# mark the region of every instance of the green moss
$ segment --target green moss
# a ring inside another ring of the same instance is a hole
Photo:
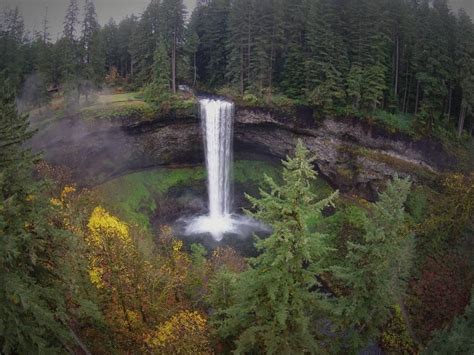
[[[133,173],[114,179],[96,187],[95,190],[99,197],[108,208],[129,223],[133,224],[146,228],[150,227],[150,218],[155,212],[157,207],[155,199],[165,195],[169,189],[178,186],[184,186],[199,183],[205,184],[206,174],[204,167],[197,167],[193,168],[167,169],[157,169],[144,171]],[[234,163],[234,178],[236,182],[244,184],[260,184],[264,173],[276,179],[280,176],[281,167],[261,161],[255,161],[241,160]]]
[[[144,171],[130,174],[115,179],[96,187],[96,191],[107,206],[113,210],[130,223],[149,228],[149,217],[153,214],[156,209],[155,197],[165,194],[172,187],[194,181],[203,180],[205,176],[204,169],[200,168],[170,169],[164,169]]]
[[[280,179],[280,174],[281,168],[280,166],[261,161],[247,160],[240,160],[235,162],[234,163],[234,180],[239,183],[260,183],[263,179],[263,175],[265,174],[275,179]]]
[[[142,101],[125,101],[105,105],[103,104],[98,104],[81,109],[80,113],[84,119],[88,120],[101,119],[115,119],[131,117],[139,117],[144,120],[152,119],[155,115],[156,111],[148,104]]]

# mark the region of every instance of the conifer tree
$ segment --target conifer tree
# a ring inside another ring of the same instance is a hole
[[[447,354],[468,354],[474,352],[474,340],[472,336],[472,329],[474,329],[474,289],[471,293],[471,300],[463,315],[455,318],[451,327],[435,333],[434,337],[422,354],[432,354],[436,355]]]
[[[62,270],[61,257],[66,251],[66,235],[55,227],[50,221],[49,214],[51,206],[42,194],[42,185],[33,179],[33,164],[36,158],[22,146],[33,135],[28,129],[27,117],[17,114],[14,97],[7,90],[8,81],[0,93],[0,270],[0,347],[0,351],[5,354],[20,353],[49,353],[60,352],[70,339],[67,329],[67,319],[65,307],[66,299],[66,291],[62,282]]]
[[[339,24],[338,14],[338,10],[333,1],[323,0],[311,3],[310,11],[308,16],[307,31],[308,57],[306,60],[306,84],[310,103],[324,112],[328,112],[343,101],[345,96],[343,73],[347,72],[347,57],[345,45],[335,26]]]
[[[361,242],[349,242],[345,266],[333,268],[334,274],[342,280],[349,289],[349,294],[340,298],[336,301],[339,314],[342,321],[343,331],[349,331],[350,348],[359,349],[367,345],[369,340],[374,339],[379,335],[380,327],[389,319],[391,307],[400,302],[405,290],[407,279],[411,265],[411,258],[413,247],[413,239],[406,228],[404,206],[411,185],[409,181],[396,177],[379,197],[379,201],[374,206],[367,224],[365,236]]]
[[[171,80],[170,73],[170,66],[169,59],[166,48],[164,42],[161,42],[158,46],[155,52],[154,58],[153,71],[153,78],[152,82],[148,84],[145,90],[145,96],[147,101],[152,102],[161,102],[165,100],[169,97],[170,91],[170,84]]]
[[[70,0],[64,22],[63,36],[57,43],[58,52],[61,57],[61,74],[64,85],[66,96],[68,103],[68,108],[73,108],[78,104],[80,96],[80,79],[82,74],[81,71],[81,50],[77,36],[77,27],[79,23],[79,8],[77,0]]]
[[[272,226],[272,235],[266,239],[257,241],[256,245],[262,254],[251,260],[249,270],[239,275],[233,296],[235,300],[234,304],[219,313],[220,317],[217,321],[219,334],[224,338],[235,338],[236,353],[266,353],[271,354],[294,353],[313,353],[318,351],[318,345],[315,338],[316,329],[312,326],[313,316],[317,313],[320,317],[325,303],[323,295],[313,289],[317,284],[316,277],[323,272],[322,261],[328,250],[324,235],[309,231],[306,222],[309,213],[321,214],[322,210],[333,203],[337,192],[319,202],[311,189],[311,184],[316,177],[308,151],[300,140],[296,146],[295,156],[284,161],[283,182],[280,186],[271,177],[265,176],[265,185],[269,187],[268,191],[261,190],[261,199],[248,197],[256,211],[250,214],[259,220]],[[219,282],[229,283],[229,277],[221,277]]]
[[[105,53],[100,35],[100,26],[98,22],[95,6],[92,0],[86,0],[84,7],[84,16],[81,42],[83,50],[84,76],[85,81],[83,90],[86,95],[86,100],[92,84],[98,84],[103,79],[105,63]]]
[[[460,11],[458,16],[456,50],[457,66],[458,70],[457,74],[462,92],[461,104],[459,113],[458,124],[458,136],[460,137],[463,131],[466,117],[469,113],[472,115],[474,104],[474,64],[473,59],[474,53],[474,26],[471,19],[464,11]]]
[[[184,21],[185,13],[185,8],[182,0],[163,0],[160,10],[162,31],[161,38],[165,43],[169,57],[171,72],[171,89],[174,94],[177,92],[177,69],[178,57],[180,54],[185,33]]]
[[[131,61],[131,70],[133,73],[134,83],[138,85],[143,85],[150,81],[152,74],[152,70],[154,59],[155,50],[162,34],[162,28],[160,24],[160,0],[151,0],[141,17],[139,22],[133,31],[130,45]]]

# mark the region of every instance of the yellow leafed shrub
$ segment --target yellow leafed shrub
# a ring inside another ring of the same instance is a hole
[[[156,331],[147,341],[150,348],[159,353],[170,354],[208,354],[212,353],[210,346],[208,322],[204,315],[196,311],[191,311],[185,310],[174,315],[170,319],[159,326]]]

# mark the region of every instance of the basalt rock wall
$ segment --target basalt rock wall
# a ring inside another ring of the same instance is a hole
[[[297,139],[301,139],[316,157],[316,168],[331,184],[344,192],[353,191],[371,197],[386,179],[396,174],[400,176],[411,176],[414,180],[428,179],[453,166],[456,160],[444,151],[440,143],[430,139],[414,140],[405,135],[391,133],[355,118],[329,118],[319,121],[314,120],[310,111],[302,109],[294,116],[261,109],[236,108],[234,139],[235,155],[240,158],[257,157],[279,160],[284,158],[294,150]],[[201,128],[198,118],[174,116],[145,121],[135,118],[85,121],[75,116],[46,125],[32,140],[32,148],[36,151],[42,151],[45,159],[53,164],[64,165],[72,169],[74,178],[83,185],[94,185],[128,172],[157,166],[172,167],[201,164],[204,158]]]

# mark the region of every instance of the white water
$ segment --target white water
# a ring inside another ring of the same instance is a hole
[[[217,240],[221,240],[225,233],[235,232],[235,223],[231,216],[231,182],[232,158],[233,125],[234,107],[233,103],[222,100],[216,100],[202,99],[200,102],[201,117],[206,155],[206,163],[208,178],[209,215],[196,218],[190,223],[186,229],[187,234],[209,233]]]
[[[232,175],[231,177],[233,157],[232,151],[233,147],[233,129],[234,103],[222,100],[201,99],[200,104],[202,126],[206,156],[208,195],[209,214],[195,218],[188,222],[185,231],[186,235],[210,233],[215,240],[220,241],[226,233],[245,234],[249,235],[254,231],[269,231],[266,227],[248,217],[231,214],[232,194]]]
[[[210,219],[222,219],[229,215],[231,202],[231,183],[232,151],[233,123],[234,105],[229,102],[221,100],[211,100],[205,99],[200,101],[202,125],[205,138],[206,162],[208,177],[209,215]]]

